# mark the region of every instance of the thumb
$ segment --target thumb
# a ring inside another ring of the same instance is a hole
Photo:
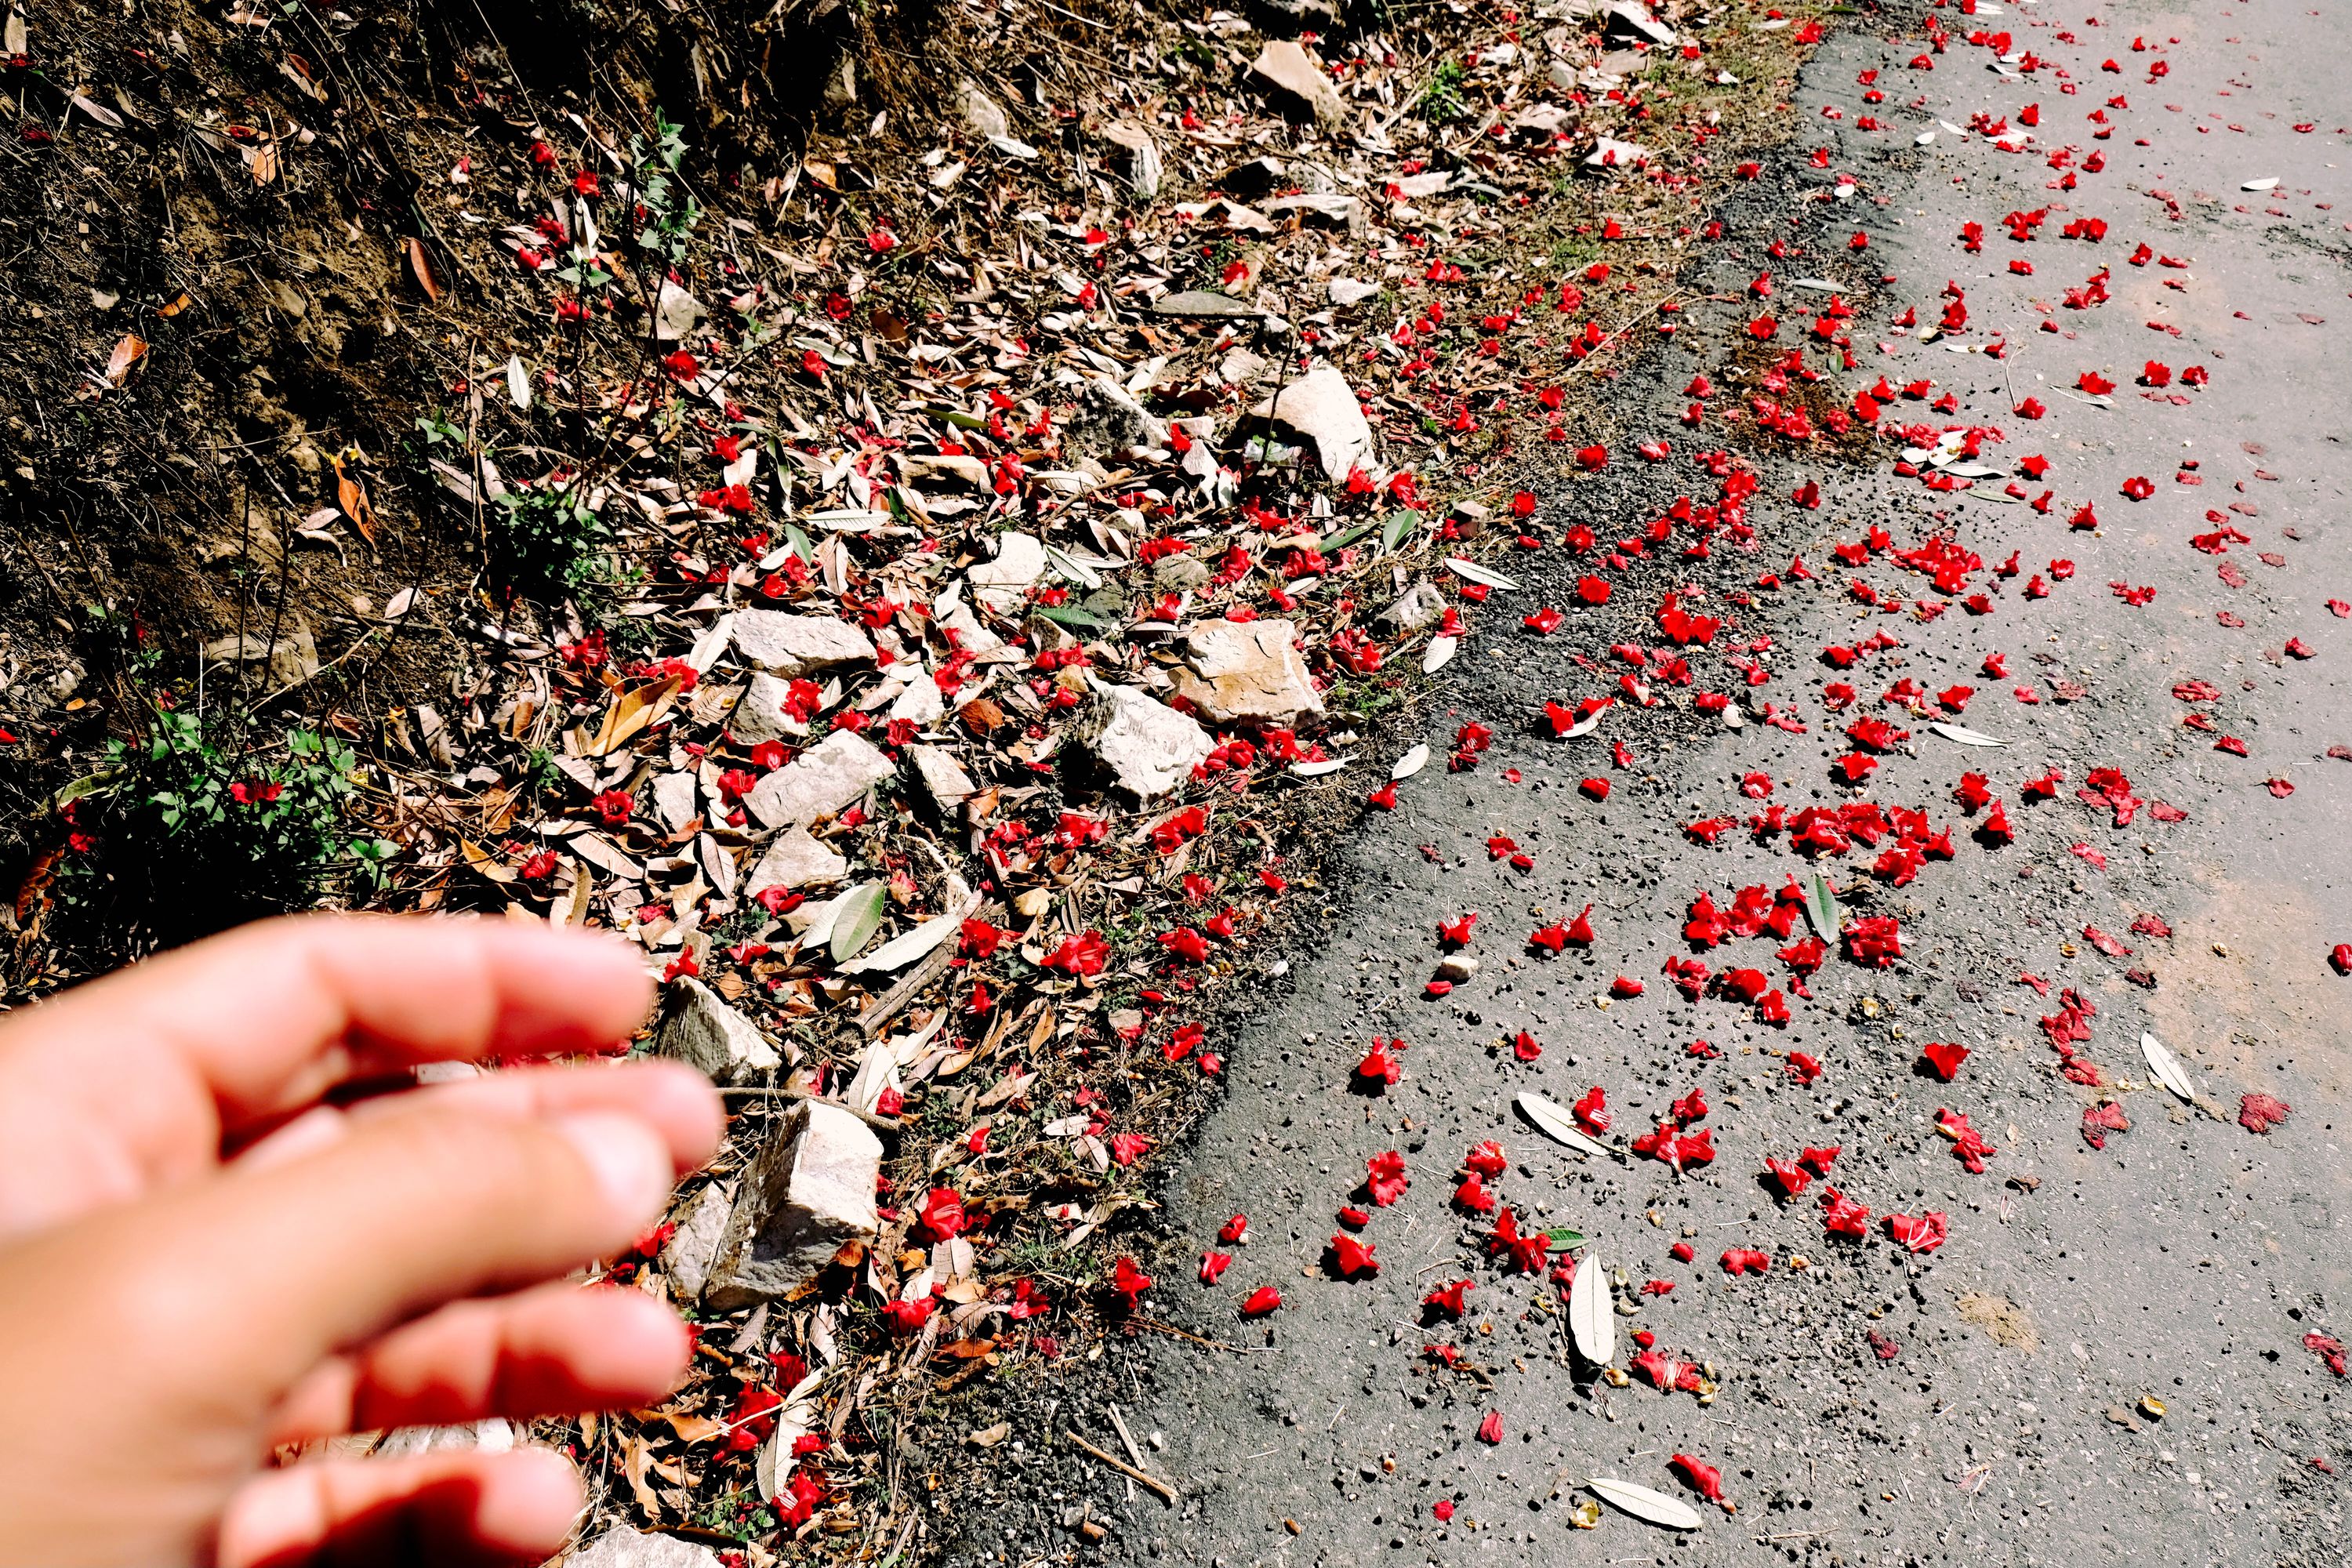
[[[118,1280],[114,1300],[165,1317],[157,1340],[212,1357],[214,1394],[271,1403],[320,1359],[455,1299],[520,1289],[626,1248],[663,1210],[676,1173],[667,1141],[651,1124],[622,1112],[591,1111],[539,1121],[422,1110],[357,1128],[332,1146],[253,1171],[237,1168],[76,1229],[68,1242],[100,1249],[93,1277]]]

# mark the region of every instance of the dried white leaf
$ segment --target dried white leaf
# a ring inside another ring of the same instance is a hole
[[[2258,193],[2263,193],[2275,190],[2281,182],[2277,176],[2256,179],[2245,182],[2241,186],[2242,191]]]
[[[1570,1113],[1556,1102],[1535,1091],[1522,1091],[1514,1098],[1517,1108],[1543,1134],[1566,1147],[1582,1153],[1609,1156],[1610,1151],[1577,1128]]]
[[[1459,647],[1459,638],[1448,637],[1438,637],[1433,638],[1424,652],[1423,662],[1423,673],[1433,673],[1452,659]]]
[[[1965,745],[1995,747],[2009,745],[2009,742],[1964,726],[1942,721],[1935,721],[1928,724],[1927,728],[1951,741]]]
[[[1323,776],[1335,773],[1350,764],[1354,759],[1349,757],[1337,757],[1315,761],[1306,761],[1292,764],[1288,771],[1296,776],[1310,778]]]
[[[1468,581],[1499,590],[1516,590],[1521,586],[1517,581],[1468,560],[1456,556],[1448,556],[1445,563],[1457,574]]]
[[[1588,1488],[1605,1501],[1634,1517],[1675,1530],[1698,1530],[1703,1519],[1694,1508],[1681,1500],[1642,1486],[1612,1479],[1596,1477],[1587,1482]]]
[[[1391,778],[1397,780],[1408,779],[1418,773],[1428,763],[1432,750],[1425,742],[1414,746],[1398,759],[1391,770]]]
[[[2196,1096],[2194,1085],[2176,1056],[2149,1032],[2143,1032],[2141,1048],[2153,1075],[2162,1085],[2185,1102],[2194,1102]]]
[[[1597,1256],[1589,1251],[1575,1270],[1570,1290],[1570,1319],[1572,1338],[1580,1354],[1592,1366],[1606,1366],[1612,1362],[1615,1345],[1615,1317],[1613,1299]]]

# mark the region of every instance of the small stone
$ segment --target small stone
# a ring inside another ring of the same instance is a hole
[[[766,827],[803,826],[841,812],[860,798],[873,785],[897,771],[887,757],[853,731],[839,730],[786,766],[765,774],[744,801],[749,812]]]
[[[1030,534],[1012,531],[999,537],[995,559],[969,567],[966,575],[975,598],[984,607],[1002,615],[1018,605],[1025,591],[1042,576],[1046,563],[1043,542]]]
[[[1259,317],[1265,313],[1258,309],[1217,293],[1202,290],[1185,290],[1163,296],[1153,304],[1153,312],[1162,316],[1203,319]]]
[[[676,1297],[686,1301],[698,1300],[708,1283],[709,1271],[731,1207],[730,1190],[717,1182],[704,1186],[695,1196],[663,1248],[661,1258]]]
[[[653,782],[653,793],[657,815],[672,835],[678,833],[699,814],[698,784],[693,772],[677,770],[657,775]]]
[[[721,1568],[722,1561],[711,1548],[665,1534],[642,1532],[622,1527],[610,1531],[569,1558],[564,1568]]]
[[[1121,787],[1142,801],[1165,794],[1190,779],[1192,767],[1206,758],[1212,748],[1208,734],[1198,722],[1132,688],[1097,683],[1094,701],[1080,736]]]
[[[1377,282],[1335,276],[1327,284],[1327,294],[1330,304],[1343,309],[1354,306],[1379,294],[1381,287]]]
[[[1117,383],[1103,375],[1087,383],[1079,395],[1076,412],[1064,429],[1066,451],[1095,455],[1164,447],[1168,440],[1167,427]]]
[[[966,80],[959,85],[954,99],[955,108],[966,125],[982,138],[1010,135],[1011,124],[1005,110],[975,84]]]
[[[951,807],[975,793],[977,786],[951,752],[937,745],[916,744],[906,748],[906,753],[914,764],[919,778],[935,803],[943,808]]]
[[[728,717],[728,731],[741,744],[753,747],[766,741],[798,736],[803,730],[788,725],[782,707],[790,690],[788,681],[763,671],[754,674]]]
[[[687,337],[707,314],[706,309],[695,296],[674,282],[665,279],[658,290],[656,312],[656,335],[658,341],[676,342]]]
[[[1219,619],[1197,623],[1187,634],[1189,668],[1180,668],[1174,676],[1177,692],[1192,702],[1214,723],[1230,724],[1249,721],[1287,726],[1303,714],[1320,714],[1324,706],[1296,646],[1297,625],[1286,619],[1264,619],[1244,623]]]
[[[814,885],[840,881],[846,872],[847,859],[816,839],[804,826],[794,826],[771,843],[752,869],[744,889],[747,897],[753,897],[773,887],[792,890]]]
[[[1333,483],[1344,483],[1356,467],[1370,467],[1374,459],[1374,437],[1358,398],[1342,372],[1328,362],[1320,362],[1304,377],[1283,387],[1275,397],[1254,407],[1253,414],[1288,426],[1315,442],[1324,472]]]
[[[1392,637],[1419,629],[1442,618],[1446,604],[1444,595],[1430,582],[1423,580],[1415,584],[1377,617],[1379,625]]]
[[[1344,126],[1348,118],[1347,105],[1332,84],[1322,64],[1299,43],[1290,40],[1268,41],[1251,68],[1252,74],[1286,93],[1324,125],[1334,129]]]
[[[918,677],[893,700],[887,717],[892,720],[904,720],[921,727],[936,722],[945,714],[945,699],[934,680],[919,672]]]
[[[704,1293],[711,1310],[722,1311],[788,1296],[808,1283],[846,1243],[873,1238],[877,1229],[875,1195],[883,1151],[879,1139],[859,1118],[838,1107],[803,1100],[788,1112],[743,1179]]]
[[[831,616],[791,615],[775,611],[751,609],[736,612],[731,620],[731,638],[737,653],[750,663],[787,679],[841,665],[869,660],[875,657],[875,647],[863,631],[853,624]]]
[[[686,1062],[720,1082],[738,1083],[754,1080],[780,1065],[778,1052],[759,1028],[697,979],[688,977],[677,984],[670,1014],[657,1036],[656,1049],[661,1054]]]

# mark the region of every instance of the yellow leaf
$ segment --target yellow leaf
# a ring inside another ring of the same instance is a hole
[[[587,743],[586,755],[601,757],[612,753],[661,718],[674,701],[679,689],[678,679],[672,677],[627,689],[605,713],[593,738]]]
[[[413,237],[406,240],[406,254],[413,274],[431,302],[438,304],[445,290],[430,256],[420,239]]]
[[[359,530],[369,543],[374,543],[376,518],[362,483],[346,473],[341,457],[332,458],[337,479],[339,507]]]

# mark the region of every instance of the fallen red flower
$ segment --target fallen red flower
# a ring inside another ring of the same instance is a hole
[[[2285,1103],[2267,1094],[2252,1093],[2242,1097],[2238,1119],[2241,1125],[2258,1134],[2266,1134],[2271,1128],[2283,1123],[2288,1119],[2292,1108]]]

